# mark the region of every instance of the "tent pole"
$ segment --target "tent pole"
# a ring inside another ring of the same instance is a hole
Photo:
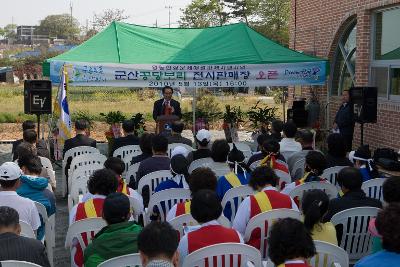
[[[193,93],[192,109],[193,117],[193,136],[197,135],[196,134],[196,124],[195,126],[196,119],[196,115],[195,113],[196,109],[197,93],[197,88],[194,88]]]

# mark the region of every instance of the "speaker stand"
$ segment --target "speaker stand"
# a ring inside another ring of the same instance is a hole
[[[38,141],[40,138],[40,114],[36,114],[37,118],[37,131]]]
[[[361,122],[360,125],[360,129],[361,139],[360,137],[361,141],[361,146],[363,146],[364,131],[364,123]]]

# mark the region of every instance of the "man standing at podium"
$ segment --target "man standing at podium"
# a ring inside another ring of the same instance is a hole
[[[153,119],[156,120],[158,116],[165,115],[175,115],[179,117],[180,120],[182,118],[180,103],[172,98],[173,92],[173,88],[169,86],[166,86],[162,88],[163,97],[164,98],[159,100],[155,101],[153,109]]]

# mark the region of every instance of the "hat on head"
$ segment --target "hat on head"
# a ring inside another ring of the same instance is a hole
[[[205,139],[208,141],[206,142],[210,142],[211,138],[211,135],[209,131],[205,129],[202,129],[198,131],[196,135],[196,139],[200,142],[201,142]]]
[[[189,152],[185,147],[181,146],[178,146],[174,148],[171,153],[171,158],[177,155],[182,155],[186,158],[189,153]]]
[[[0,167],[0,180],[7,181],[11,181],[19,179],[22,174],[22,172],[20,168],[16,163],[12,162],[4,162]]]
[[[184,174],[188,172],[189,163],[187,159],[183,155],[179,154],[177,155],[176,155],[171,158],[170,167],[172,172],[176,174]]]
[[[360,146],[355,152],[353,157],[354,159],[368,161],[370,158],[371,160],[371,152],[368,145],[362,145],[364,146]]]

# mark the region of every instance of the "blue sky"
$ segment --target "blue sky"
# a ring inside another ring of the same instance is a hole
[[[181,14],[180,9],[184,7],[192,1],[188,0],[98,0],[72,0],[73,8],[73,14],[80,22],[81,26],[86,26],[86,19],[89,19],[89,27],[94,13],[101,13],[104,9],[115,8],[124,9],[126,14],[131,15],[127,22],[137,24],[152,26],[157,21],[159,26],[168,27],[168,9],[164,6],[172,6],[171,15],[171,22],[174,27]],[[70,0],[0,0],[1,9],[0,18],[0,28],[13,21],[18,25],[38,25],[40,20],[46,16],[52,14],[56,14],[69,13]]]

